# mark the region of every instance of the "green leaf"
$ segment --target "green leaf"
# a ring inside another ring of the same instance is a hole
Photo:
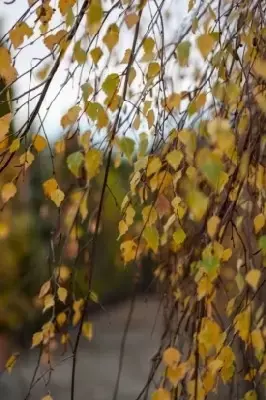
[[[176,52],[177,50],[177,55],[180,66],[183,67],[188,66],[189,56],[190,55],[191,43],[188,41],[183,41],[185,42],[181,42],[177,47]]]
[[[99,174],[100,168],[102,164],[103,160],[102,159],[102,152],[99,150],[94,148],[90,148],[92,149],[89,149],[85,156],[85,166],[87,173],[88,180],[94,177]]]
[[[115,47],[119,40],[119,34],[120,32],[118,26],[115,24],[111,24],[108,28],[106,33],[103,38],[103,42],[108,48],[110,52],[111,52],[114,47]]]
[[[134,151],[135,145],[135,143],[133,139],[125,137],[124,137],[119,140],[119,145],[121,149],[121,150],[129,160],[132,158],[132,155]]]
[[[89,96],[93,93],[93,89],[89,82],[85,83],[81,86],[83,98],[84,102],[86,102]]]
[[[97,64],[102,56],[103,54],[102,49],[99,47],[97,47],[95,48],[90,51],[90,55],[95,65],[97,65]]]
[[[204,257],[202,261],[201,260],[201,264],[208,274],[212,274],[212,273],[216,272],[219,267],[219,260],[217,257],[210,255],[205,257]]]
[[[159,63],[153,62],[151,62],[148,67],[147,78],[150,79],[151,79],[158,75],[160,71],[160,67]]]
[[[87,55],[84,49],[81,48],[81,41],[79,40],[80,41],[76,42],[74,47],[73,54],[73,58],[81,65],[85,63],[87,58]]]
[[[81,152],[78,151],[71,154],[67,157],[67,164],[70,171],[77,177],[81,176],[80,175],[80,168],[83,162],[84,158],[84,157]]]
[[[115,73],[111,73],[113,74],[108,75],[104,81],[102,85],[102,88],[104,92],[105,92],[107,96],[113,96],[117,90],[120,81],[119,79],[119,75]]]
[[[96,102],[89,102],[86,111],[89,117],[94,121],[95,121],[98,119],[98,115],[101,108],[102,110],[102,105]]]
[[[143,233],[143,236],[147,243],[148,247],[154,251],[155,253],[158,251],[159,241],[159,235],[157,229],[153,226],[149,226],[147,227],[146,227]]]
[[[178,245],[182,244],[185,240],[186,238],[186,234],[180,226],[174,233],[173,236],[173,238],[176,244]]]
[[[148,135],[144,132],[139,135],[140,139],[139,148],[139,156],[141,157],[145,156],[148,146]]]
[[[266,255],[266,235],[264,235],[260,237],[258,243],[259,247],[262,251],[263,255]]]
[[[92,25],[97,24],[101,21],[103,14],[103,12],[100,0],[92,0],[90,3],[90,5],[87,14],[88,21],[88,25]]]
[[[167,154],[166,159],[167,161],[171,166],[174,170],[177,170],[183,158],[183,153],[179,150],[174,150]]]

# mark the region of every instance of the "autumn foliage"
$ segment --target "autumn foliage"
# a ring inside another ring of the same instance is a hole
[[[206,399],[209,393],[231,393],[234,399],[255,400],[264,393],[266,365],[265,344],[266,334],[265,323],[266,210],[265,206],[266,170],[265,159],[266,131],[266,50],[265,1],[221,1],[208,3],[189,0],[181,27],[177,32],[173,29],[176,25],[175,8],[170,1],[130,0],[117,1],[81,0],[29,1],[28,8],[21,18],[2,38],[0,44],[0,76],[4,84],[3,94],[9,111],[0,117],[0,171],[2,175],[13,163],[12,176],[2,181],[1,192],[2,208],[9,207],[23,189],[24,180],[42,153],[48,154],[51,162],[50,176],[40,184],[43,195],[57,219],[57,229],[52,235],[53,251],[49,277],[41,286],[38,294],[39,304],[48,321],[32,336],[32,347],[47,346],[55,337],[64,345],[71,344],[73,352],[71,400],[75,398],[75,357],[82,334],[90,341],[93,337],[93,327],[87,317],[88,305],[99,300],[92,288],[97,265],[96,254],[103,245],[99,239],[103,214],[106,209],[106,196],[112,196],[121,216],[115,234],[121,251],[114,257],[121,257],[126,269],[131,267],[137,276],[139,263],[150,254],[156,264],[154,275],[167,300],[161,346],[153,360],[147,383],[137,399],[145,398],[149,390],[153,400],[190,399]],[[57,116],[60,127],[60,136],[54,144],[45,125],[46,117],[55,105],[56,99],[64,103],[64,88],[74,81],[76,86],[69,108]],[[110,171],[126,163],[130,166],[130,175],[126,194],[118,201],[110,179]],[[19,62],[27,46],[41,46],[43,54],[27,71],[20,70]],[[81,255],[85,271],[86,293],[77,299],[75,292],[76,261]],[[60,239],[61,235],[71,242],[75,260],[68,266],[64,262],[68,248]],[[22,93],[15,94],[21,78],[28,75],[30,87]],[[92,210],[93,185],[96,180],[100,186],[97,207]],[[64,164],[73,183],[70,187],[58,171],[58,166]],[[82,240],[89,220],[91,237],[88,241]],[[75,339],[69,336],[69,326],[77,327]],[[51,400],[53,395],[48,393],[44,400]]]

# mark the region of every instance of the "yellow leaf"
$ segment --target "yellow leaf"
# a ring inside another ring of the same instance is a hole
[[[143,236],[147,243],[148,247],[154,251],[155,254],[158,250],[159,242],[159,235],[157,230],[153,225],[152,227],[148,226],[144,229]]]
[[[97,47],[95,48],[90,51],[90,55],[95,65],[97,65],[103,54],[102,49],[99,47]]]
[[[12,354],[6,362],[5,367],[5,369],[8,371],[9,375],[12,371],[12,370],[14,367],[19,354],[17,353],[13,354]]]
[[[0,118],[0,140],[3,140],[6,134],[8,134],[10,126],[10,124],[12,119],[12,115],[13,114],[9,113]]]
[[[87,27],[90,34],[92,35],[96,34],[100,26],[103,15],[103,11],[101,3],[101,0],[92,0],[91,2],[90,0],[90,5],[87,12]]]
[[[206,371],[206,372],[203,378],[203,386],[206,392],[207,393],[211,392],[213,389],[215,385],[216,380],[216,376],[209,371]]]
[[[17,189],[13,182],[11,182],[3,185],[1,192],[1,196],[4,203],[5,203],[10,199],[14,197],[17,191]]]
[[[210,52],[213,50],[215,42],[216,42],[212,34],[201,34],[197,39],[197,45],[200,52],[204,59],[206,59]]]
[[[91,340],[93,335],[92,327],[92,323],[88,322],[84,322],[82,326],[82,330],[83,336],[87,338],[89,340]]]
[[[228,120],[220,118],[216,118],[213,120],[208,122],[207,127],[208,132],[213,140],[221,151],[226,152],[231,151],[235,143],[235,138],[231,130],[230,123]]]
[[[261,271],[257,269],[251,269],[246,275],[245,279],[247,283],[251,286],[254,291],[257,289],[258,285],[261,275]]]
[[[159,157],[150,157],[149,160],[147,170],[147,177],[148,177],[157,172],[158,172],[162,165],[161,161]]]
[[[251,339],[253,348],[259,353],[263,353],[265,348],[264,338],[263,338],[261,330],[257,328],[251,332]]]
[[[67,35],[67,31],[65,30],[58,30],[56,34],[52,34],[48,36],[45,37],[44,42],[45,46],[51,51],[53,51],[54,47],[57,45],[59,45],[62,50],[66,47],[67,43],[66,41]]]
[[[195,379],[192,380],[190,379],[187,384],[187,389],[189,396],[189,400],[205,400],[206,398],[206,394],[202,384],[202,382],[200,378],[198,378],[197,381],[197,393],[195,393],[196,390]]]
[[[207,98],[205,93],[200,93],[195,100],[195,103],[197,111],[198,111],[204,106],[206,102],[206,98]]]
[[[256,59],[253,64],[253,69],[256,74],[265,79],[266,77],[266,61],[262,59]]]
[[[14,153],[15,152],[19,149],[20,145],[20,139],[18,138],[16,139],[14,139],[11,144],[9,148],[10,153]]]
[[[189,56],[190,55],[191,43],[188,41],[183,41],[185,42],[181,42],[177,47],[177,55],[179,63],[180,66],[183,67],[188,66]]]
[[[37,346],[42,343],[43,339],[43,332],[36,332],[38,333],[34,333],[32,339],[32,346],[31,346],[32,348]]]
[[[63,16],[67,14],[68,10],[74,6],[76,2],[76,0],[59,0],[59,7],[60,11]]]
[[[227,346],[224,346],[221,350],[219,355],[219,359],[222,360],[224,369],[225,368],[230,366],[234,363],[235,359],[235,356],[231,347]]]
[[[34,160],[35,157],[34,156],[30,151],[29,149],[28,151],[21,155],[19,161],[20,159],[20,162],[23,166],[25,170],[27,170]]]
[[[198,300],[200,300],[206,296],[211,294],[212,290],[213,290],[213,286],[208,276],[206,275],[204,275],[200,280],[197,287]]]
[[[99,171],[103,161],[102,158],[102,153],[100,150],[92,148],[93,149],[89,149],[85,155],[85,167],[87,174],[88,180],[98,175]]]
[[[32,139],[33,145],[36,150],[36,151],[40,152],[44,150],[47,146],[47,144],[46,140],[43,136],[36,134],[38,135],[33,135]]]
[[[255,217],[253,222],[255,231],[255,233],[257,233],[264,227],[265,223],[265,218],[263,214],[261,213],[259,214]]]
[[[81,40],[80,40],[75,43],[73,51],[73,59],[80,65],[84,64],[85,63],[87,59],[87,55],[85,50],[81,47]]]
[[[182,363],[177,366],[173,368],[174,367],[170,367],[168,368],[166,373],[167,377],[173,386],[176,387],[181,380],[183,380],[187,372],[187,363]]]
[[[253,94],[255,98],[256,101],[263,112],[266,113],[266,94],[264,88],[263,89],[260,85],[253,90]]]
[[[160,70],[160,66],[159,63],[153,62],[151,62],[148,67],[147,77],[148,79],[152,79],[159,74]]]
[[[250,314],[250,307],[247,308],[247,309],[237,315],[234,320],[235,326],[235,331],[237,332],[244,342],[247,342],[249,336],[250,328],[250,321],[251,323]]]
[[[143,220],[144,224],[148,226],[153,225],[156,221],[158,217],[156,210],[153,206],[147,206],[143,208],[142,213]]]
[[[208,220],[207,225],[207,231],[210,238],[212,238],[215,234],[219,225],[220,221],[220,218],[217,216],[213,216]]]
[[[72,106],[68,111],[61,119],[61,125],[64,129],[65,128],[70,125],[72,125],[77,121],[81,108],[78,106]]]
[[[140,125],[140,118],[139,114],[137,114],[133,122],[133,125],[134,129],[138,130]]]
[[[53,398],[49,395],[47,395],[45,396],[40,400],[53,400]]]
[[[183,153],[181,151],[177,150],[174,150],[167,154],[166,159],[167,161],[171,166],[174,170],[177,170],[183,158]]]
[[[178,108],[180,106],[181,100],[181,95],[178,93],[173,93],[167,97],[163,103],[166,108],[170,111],[171,111],[175,108]]]
[[[66,146],[65,145],[65,140],[60,140],[56,142],[55,145],[55,150],[57,154],[64,153],[65,151]]]
[[[57,207],[60,207],[61,202],[63,201],[65,196],[63,192],[58,188],[59,189],[57,189],[50,194],[50,196],[51,200],[55,203]]]
[[[71,272],[70,268],[64,265],[62,265],[56,269],[56,276],[60,282],[66,282],[69,278],[71,276]]]
[[[174,233],[173,236],[173,238],[176,244],[178,245],[182,244],[185,240],[186,238],[186,234],[180,226]]]
[[[124,220],[121,220],[119,223],[119,228],[118,226],[119,231],[119,235],[118,239],[120,239],[120,237],[124,235],[128,230],[128,227]]]
[[[208,364],[208,368],[212,374],[212,375],[216,376],[217,372],[221,369],[223,365],[223,361],[220,359],[216,359],[212,361]]]
[[[257,394],[255,390],[251,390],[247,392],[246,392],[244,396],[243,400],[258,400],[258,398]]]
[[[42,184],[44,192],[47,197],[50,197],[53,192],[58,188],[58,185],[57,181],[53,178],[51,178],[47,180]]]
[[[76,312],[80,311],[83,308],[84,304],[84,299],[80,298],[82,299],[76,300],[74,301],[73,306],[73,310]]]
[[[129,63],[132,51],[131,49],[126,49],[124,55],[123,59],[121,60],[121,64],[127,64]]]
[[[55,303],[54,298],[52,294],[49,294],[45,296],[44,301],[44,307],[43,312],[47,311],[49,309],[54,306]]]
[[[15,49],[20,46],[23,42],[24,41],[24,37],[26,36],[29,38],[33,33],[33,29],[28,26],[27,23],[23,22],[17,24],[16,25],[9,33],[9,37],[11,42]]]
[[[232,254],[232,249],[228,248],[229,249],[225,249],[222,254],[222,258],[221,256],[222,261],[226,262],[231,258]]]
[[[51,281],[49,280],[45,282],[41,287],[39,294],[39,299],[43,298],[50,290],[51,286]]]
[[[159,388],[159,389],[155,391],[152,395],[152,400],[171,400],[171,396],[170,392],[163,388]]]
[[[176,348],[170,347],[164,351],[162,359],[166,366],[171,367],[173,368],[177,366],[180,361],[181,357],[181,355],[179,351]]]
[[[51,64],[46,64],[45,66],[38,70],[37,74],[36,72],[36,77],[40,80],[42,81],[43,80],[47,77],[49,71],[51,66],[49,65]]]
[[[72,322],[73,326],[76,326],[79,322],[81,318],[81,312],[79,311],[75,311],[73,317]]]
[[[214,321],[208,318],[204,317],[202,320],[201,328],[200,332],[198,336],[199,343],[203,344],[207,351],[211,350],[211,349],[219,344],[219,341],[221,337],[221,330],[218,324]]]
[[[59,326],[61,327],[66,322],[67,316],[66,318],[66,313],[62,312],[58,314],[56,318],[56,320]]]
[[[132,240],[128,240],[124,242],[123,242],[120,247],[121,253],[125,264],[135,259],[137,247],[136,243]]]
[[[103,42],[107,47],[109,51],[110,53],[114,47],[115,47],[119,40],[119,30],[118,26],[114,23],[109,26],[106,33],[103,38]]]
[[[205,214],[207,210],[209,201],[205,194],[201,192],[196,190],[192,190],[187,193],[187,201],[188,207],[189,207],[193,217],[196,221],[200,221],[203,217]]]
[[[0,61],[1,59],[0,66],[0,76],[3,78],[7,85],[12,84],[16,79],[18,74],[16,70],[12,65],[12,61],[10,53],[6,48],[2,47],[0,47]]]
[[[128,28],[129,29],[130,29],[135,25],[137,24],[139,20],[139,16],[135,13],[130,13],[132,14],[127,14],[125,17],[125,21]]]
[[[53,15],[54,11],[49,2],[44,1],[39,7],[36,8],[36,14],[39,19],[39,20],[44,24],[40,26],[40,30],[43,28],[48,27],[48,23],[51,19]],[[28,0],[30,5],[31,5],[35,4],[34,0]]]
[[[68,293],[66,289],[63,287],[59,287],[57,291],[57,293],[58,297],[61,302],[65,303],[65,302],[67,298]]]
[[[150,130],[152,126],[153,126],[155,118],[154,113],[154,111],[153,110],[149,110],[147,115],[148,127]]]

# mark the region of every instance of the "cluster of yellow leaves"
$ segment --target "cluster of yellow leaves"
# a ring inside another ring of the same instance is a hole
[[[171,347],[167,349],[166,349],[163,354],[163,361],[167,368],[166,373],[166,375],[171,384],[175,387],[177,386],[179,382],[183,380],[187,372],[188,372],[189,366],[188,362],[180,362],[181,358],[181,354],[180,353],[176,348]]]
[[[64,200],[64,194],[60,188],[57,182],[54,178],[51,178],[49,179],[43,183],[43,186],[44,194],[49,198],[55,203],[57,207],[60,207],[61,202]]]

